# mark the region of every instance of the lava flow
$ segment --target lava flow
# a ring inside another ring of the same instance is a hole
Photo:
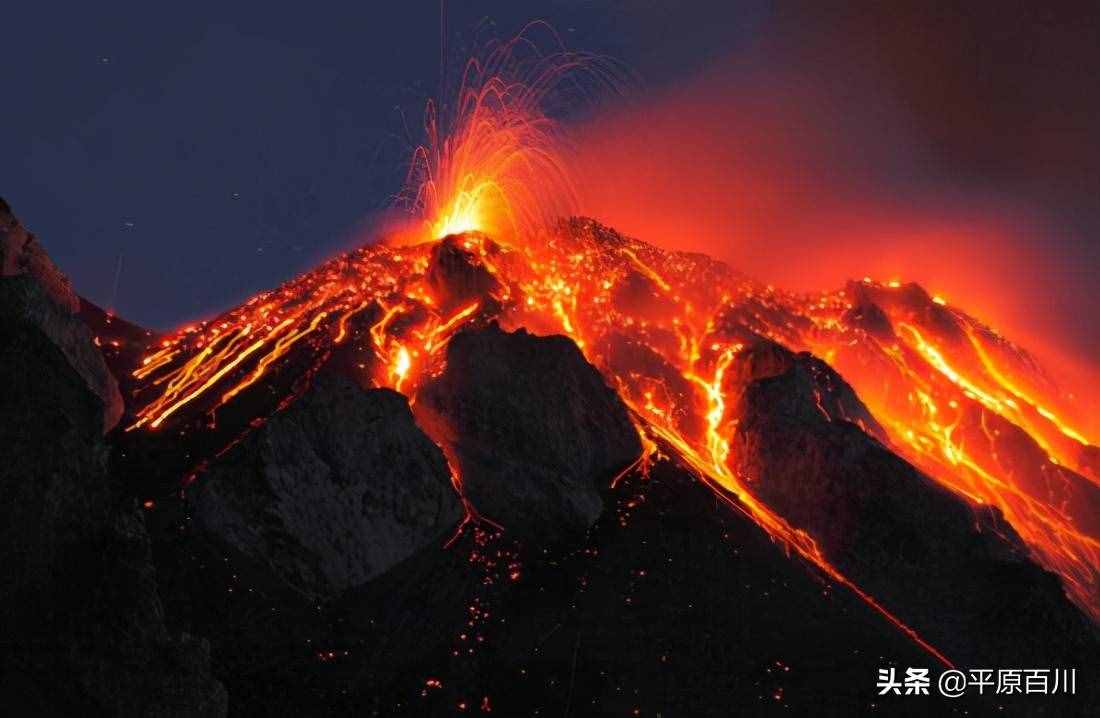
[[[428,110],[428,143],[415,151],[406,199],[422,214],[422,228],[398,244],[363,246],[209,321],[182,328],[151,349],[135,372],[137,409],[128,429],[159,430],[238,411],[281,380],[291,386],[328,362],[337,362],[367,386],[386,386],[404,393],[415,404],[418,386],[441,369],[448,340],[466,327],[497,321],[505,327],[570,336],[631,409],[649,452],[663,451],[693,470],[716,494],[784,545],[854,592],[946,665],[950,661],[835,568],[809,534],[792,525],[754,496],[749,482],[732,469],[731,439],[738,426],[731,377],[746,346],[766,339],[824,357],[851,383],[890,435],[877,437],[971,504],[996,505],[1043,566],[1059,574],[1073,599],[1094,618],[1100,618],[1100,480],[1096,449],[1073,421],[1075,408],[1026,353],[969,316],[915,286],[864,280],[818,296],[795,295],[763,286],[702,255],[666,251],[581,219],[556,220],[575,209],[562,132],[544,113],[544,102],[564,73],[588,62],[572,53],[518,61],[519,38],[468,64],[454,104]],[[446,451],[446,436],[430,431]]]

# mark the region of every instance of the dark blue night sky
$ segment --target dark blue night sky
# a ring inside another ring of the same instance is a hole
[[[4,39],[0,46],[4,101],[0,121],[0,191],[84,295],[142,324],[160,328],[217,311],[342,249],[400,187],[409,145],[417,136],[424,101],[436,93],[440,67],[440,2],[415,0],[383,3],[24,3],[4,10]],[[448,3],[448,45],[453,57],[463,57],[477,28],[508,36],[532,18],[548,19],[572,47],[613,55],[638,73],[641,94],[672,86],[767,35],[812,38],[815,48],[845,47],[851,38],[880,34],[884,40],[873,61],[897,81],[888,89],[938,156],[951,158],[946,171],[997,190],[1018,189],[1080,231],[1053,247],[1084,281],[1099,269],[1095,235],[1098,222],[1095,81],[1097,27],[1093,21],[1051,13],[1033,17],[1026,3],[958,15],[912,3],[908,11],[823,13],[813,4],[552,0],[544,2],[473,1]],[[1078,348],[1095,347],[1096,329],[1079,331],[1072,339]],[[1051,301],[1054,310],[1066,311],[1073,291]],[[124,259],[116,296],[113,284],[118,255]],[[809,55],[794,60],[812,66],[822,58]],[[1020,149],[1019,138],[1040,136]]]

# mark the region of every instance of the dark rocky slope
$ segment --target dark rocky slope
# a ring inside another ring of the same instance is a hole
[[[825,363],[807,354],[795,355],[772,344],[748,350],[746,362],[763,350],[775,359],[742,373],[744,383],[732,456],[757,495],[796,526],[806,529],[841,570],[962,665],[1007,665],[1026,656],[1030,664],[1079,666],[1100,664],[1094,628],[1067,598],[1058,578],[1040,569],[1030,558],[1027,548],[994,507],[972,507],[894,454],[874,436],[875,426],[850,387]]]
[[[0,197],[0,277],[26,280],[9,282],[5,298],[9,318],[31,323],[63,353],[70,367],[101,404],[103,432],[109,431],[118,421],[124,409],[116,378],[108,369],[101,354],[94,345],[92,334],[84,323],[75,319],[82,306],[68,279],[52,262],[33,234],[27,231],[4,200]]]
[[[139,507],[107,472],[108,447],[102,435],[119,414],[119,395],[87,330],[74,315],[62,277],[0,204],[0,220],[4,225],[5,276],[0,277],[0,425],[0,491],[5,499],[0,503],[0,633],[4,641],[0,702],[11,715],[225,715],[227,703],[224,687],[210,675],[208,643],[168,631],[157,590],[149,539]],[[12,247],[24,254],[13,260]]]
[[[586,535],[574,535],[572,543],[514,539],[513,533],[471,529],[447,549],[430,544],[379,576],[317,607],[238,556],[220,554],[190,531],[162,545],[171,616],[186,622],[186,629],[213,636],[215,661],[236,703],[267,715],[309,714],[322,704],[329,714],[440,716],[462,712],[483,713],[483,704],[499,715],[629,715],[639,706],[648,714],[721,716],[736,712],[753,715],[813,710],[818,714],[857,714],[871,709],[877,668],[886,665],[934,666],[934,660],[847,590],[830,586],[812,569],[787,555],[742,514],[730,510],[675,463],[661,461],[647,479],[632,473],[613,489],[599,490],[606,509]],[[533,407],[551,405],[555,384],[537,381],[522,398]],[[537,458],[532,443],[510,447],[507,459]],[[894,702],[895,713],[920,715],[935,699],[921,705]],[[849,691],[828,689],[834,680],[859,682]],[[970,706],[941,705],[946,714]]]
[[[464,514],[442,452],[416,427],[405,397],[386,389],[365,391],[348,378],[322,372],[304,394],[212,464],[193,492],[195,526],[220,544],[266,566],[295,589],[315,598],[331,598],[349,587],[361,585],[425,546],[438,547]]]
[[[641,444],[622,402],[570,339],[558,336],[536,337],[521,329],[509,334],[493,324],[482,330],[461,332],[448,344],[446,369],[419,392],[418,407],[424,420],[436,426],[455,454],[465,494],[479,511],[505,527],[509,534],[542,541],[575,538],[593,524],[603,510],[598,488],[640,456]]]

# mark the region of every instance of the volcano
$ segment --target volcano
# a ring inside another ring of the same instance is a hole
[[[32,715],[435,715],[694,716],[795,714],[1094,714],[1100,659],[1100,454],[1085,405],[1030,353],[977,318],[913,283],[865,277],[817,294],[793,293],[761,283],[708,256],[666,249],[676,238],[629,237],[580,214],[565,134],[547,110],[552,99],[617,83],[615,66],[575,52],[542,53],[522,33],[468,63],[450,100],[427,105],[424,145],[414,150],[402,201],[413,221],[216,316],[163,333],[141,328],[83,299],[5,203],[0,202],[0,407],[2,563],[3,706]]]
[[[960,698],[879,695],[874,682],[882,669],[1076,668],[1074,694],[1043,697],[1042,711],[1087,715],[1096,696],[1089,672],[1098,665],[1100,491],[1096,447],[1076,428],[1079,409],[1025,350],[918,285],[861,279],[812,297],[765,286],[704,255],[667,251],[582,217],[556,222],[520,244],[471,230],[411,244],[362,246],[218,316],[163,335],[137,327],[81,299],[4,204],[3,308],[4,556],[5,703],[44,713],[173,715],[292,714],[707,715],[797,713],[1034,712],[1036,695],[975,693]]]

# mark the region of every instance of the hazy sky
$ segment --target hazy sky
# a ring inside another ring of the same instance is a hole
[[[213,313],[344,248],[399,188],[409,145],[417,136],[423,104],[437,89],[440,66],[440,2],[310,4],[274,9],[271,3],[103,4],[21,4],[4,12],[5,37],[0,46],[4,101],[0,124],[0,191],[85,296],[145,325],[163,327]],[[1096,299],[1081,299],[1100,267],[1095,231],[1100,227],[1098,125],[1100,38],[1096,17],[1025,2],[973,3],[847,3],[845,12],[821,11],[818,3],[613,1],[473,1],[448,3],[448,48],[459,58],[477,29],[507,36],[532,18],[548,18],[572,47],[609,54],[631,66],[640,77],[628,121],[648,126],[666,122],[678,92],[704,92],[693,106],[714,116],[736,116],[742,144],[709,133],[705,139],[725,165],[699,168],[702,173],[740,175],[745,137],[760,138],[744,165],[760,168],[775,148],[776,166],[798,166],[808,155],[832,168],[814,175],[814,201],[782,206],[789,191],[769,194],[755,224],[731,218],[731,225],[782,229],[785,254],[799,225],[788,217],[848,206],[866,187],[878,188],[873,215],[895,206],[931,217],[1006,210],[1016,224],[1004,260],[977,270],[1018,283],[1043,303],[1035,312],[1058,318],[1063,341],[1077,353],[1097,354]],[[719,255],[779,283],[805,281],[776,261],[764,261],[768,246],[721,235],[724,218],[745,208],[718,203],[704,220]],[[997,242],[984,235],[969,249],[978,257],[999,253]],[[788,171],[751,175],[789,184]],[[1028,258],[1038,253],[1050,259],[1041,269]],[[868,246],[868,265],[885,262]],[[121,254],[122,271],[115,295],[115,268]],[[759,113],[762,96],[775,103]]]

